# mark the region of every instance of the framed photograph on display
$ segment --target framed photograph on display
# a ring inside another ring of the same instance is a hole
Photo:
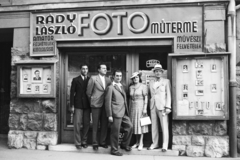
[[[217,65],[215,64],[211,64],[211,72],[217,72]]]
[[[222,106],[220,102],[216,102],[215,109],[217,111],[221,111],[222,110]]]
[[[32,61],[19,61],[15,64],[17,64],[17,86],[18,84],[17,91],[17,96],[20,98],[30,98],[28,97],[35,98],[55,98],[56,86],[55,87],[56,82],[55,77],[56,73],[56,61],[45,61],[41,60],[37,61],[36,60]]]
[[[51,83],[51,75],[48,74],[46,77],[46,82]]]
[[[34,89],[35,88],[34,92],[35,90],[35,93],[40,93],[40,85],[35,85]]]
[[[199,60],[197,60],[195,64],[195,67],[198,68],[203,68],[203,61]]]
[[[211,84],[211,92],[217,92],[217,85],[215,84]]]
[[[42,83],[42,78],[43,68],[32,68],[32,83]]]
[[[32,90],[32,84],[27,84],[27,92],[31,92]]]
[[[204,94],[204,90],[196,90],[196,95],[199,96],[203,96]]]
[[[28,78],[28,74],[23,74],[23,80],[24,82],[28,82],[29,76]]]
[[[43,84],[43,92],[48,92],[48,84]]]
[[[198,79],[202,79],[204,77],[202,75],[203,71],[201,70],[197,70],[196,73],[196,78]]]
[[[183,99],[187,99],[188,97],[188,93],[183,93]]]
[[[186,64],[182,66],[182,72],[188,72],[188,64],[187,66]]]
[[[200,109],[198,110],[196,110],[196,115],[203,115],[204,114],[204,110]]]
[[[188,85],[187,84],[183,84],[183,92],[188,92]]]
[[[196,80],[195,83],[196,86],[203,86],[204,84],[203,80]]]

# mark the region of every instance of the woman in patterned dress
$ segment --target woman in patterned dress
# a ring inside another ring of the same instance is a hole
[[[145,126],[141,127],[140,122],[140,118],[145,115],[147,114],[147,110],[148,94],[147,86],[146,85],[141,83],[141,74],[138,72],[134,72],[131,77],[132,83],[129,88],[130,100],[129,106],[130,112],[130,118],[132,122],[133,126],[133,134],[137,135],[136,136],[136,144],[131,147],[136,148],[138,148],[138,150],[142,150],[143,146],[143,135],[148,132],[148,126]]]

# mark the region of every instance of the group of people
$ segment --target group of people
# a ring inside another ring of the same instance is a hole
[[[156,77],[156,81],[150,82],[149,87],[142,83],[141,77],[141,73],[137,72],[133,73],[131,77],[132,82],[127,90],[130,91],[126,93],[126,88],[121,84],[122,76],[122,70],[117,70],[113,72],[113,80],[110,80],[110,78],[106,77],[107,67],[105,64],[99,64],[98,69],[99,75],[88,77],[88,65],[84,64],[80,66],[81,74],[72,80],[70,92],[70,109],[73,114],[74,112],[74,140],[76,148],[79,149],[88,147],[87,141],[90,122],[90,113],[92,113],[92,142],[93,150],[98,150],[98,147],[109,148],[106,141],[107,137],[108,125],[110,122],[111,130],[110,135],[111,155],[122,156],[122,154],[119,150],[119,139],[120,128],[122,128],[124,132],[124,136],[120,146],[120,148],[130,152],[133,147],[143,150],[143,134],[149,132],[148,126],[141,126],[140,119],[147,114],[148,98],[150,96],[150,108],[152,125],[151,129],[152,137],[152,145],[146,149],[150,150],[159,148],[159,121],[161,124],[163,135],[163,140],[162,151],[167,152],[169,138],[168,119],[168,115],[171,111],[171,100],[170,83],[168,79],[162,78],[163,70],[162,66],[160,64],[156,64],[152,71],[153,71]],[[136,135],[136,143],[131,148],[129,145],[132,137],[132,133]],[[100,125],[100,137],[98,141],[98,133],[99,123]],[[129,95],[129,104],[127,101],[127,95]],[[83,127],[82,132],[80,132],[82,124]]]

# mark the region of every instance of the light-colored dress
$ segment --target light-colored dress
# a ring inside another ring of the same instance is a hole
[[[136,87],[133,85],[131,85],[129,89],[130,95],[130,101],[129,105],[130,113],[130,118],[132,122],[133,126],[133,134],[138,134],[147,133],[148,131],[148,126],[145,126],[141,127],[140,123],[140,119],[142,116],[143,111],[144,107],[145,96],[147,95],[148,89],[147,91],[147,86],[141,83]]]

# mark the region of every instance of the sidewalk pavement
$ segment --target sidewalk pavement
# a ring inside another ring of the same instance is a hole
[[[185,160],[196,159],[195,157],[175,156],[164,156],[144,155],[124,155],[120,157],[107,154],[87,153],[72,152],[46,151],[37,150],[19,149],[8,149],[7,143],[7,139],[5,138],[0,138],[0,160],[81,160],[114,160],[131,160],[135,159],[140,160],[165,160],[163,159],[172,160]],[[197,157],[197,160],[216,160],[221,158],[214,158]],[[220,159],[223,160],[229,160],[234,158],[222,158]]]

